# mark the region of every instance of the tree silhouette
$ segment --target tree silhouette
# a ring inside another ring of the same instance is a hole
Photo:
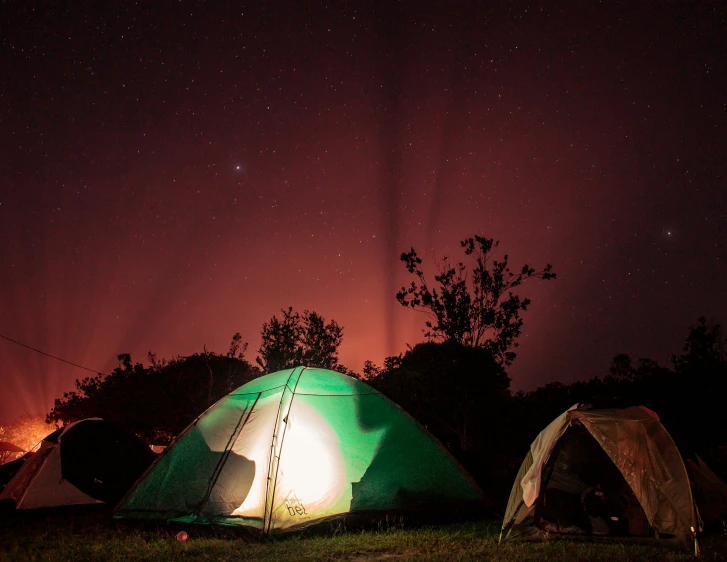
[[[516,356],[512,349],[518,345],[516,341],[520,334],[523,322],[519,312],[525,311],[530,303],[528,298],[523,299],[511,292],[528,279],[535,278],[545,280],[556,279],[550,263],[538,271],[525,264],[517,274],[509,270],[507,253],[500,261],[493,259],[500,242],[475,235],[460,242],[466,256],[470,257],[474,262],[469,280],[467,266],[462,262],[452,264],[446,256],[437,264],[438,272],[434,279],[438,287],[430,289],[421,266],[422,260],[413,248],[400,256],[410,274],[414,274],[418,281],[412,281],[409,287],[402,287],[395,296],[401,305],[424,312],[427,316],[425,335],[428,339],[449,341],[472,347],[482,347],[490,351],[495,359],[502,365],[510,365]]]
[[[633,381],[636,377],[637,373],[636,369],[633,365],[633,361],[630,355],[625,353],[620,353],[613,357],[609,370],[610,372],[610,376],[619,381]]]
[[[481,347],[466,346],[453,341],[420,343],[398,356],[387,358],[382,369],[370,363],[364,368],[369,377],[367,382],[390,398],[427,428],[468,470],[478,481],[490,500],[495,502],[508,489],[510,474],[503,468],[508,465],[503,460],[510,447],[512,421],[510,414],[513,402],[509,388],[510,380],[503,366],[496,361],[488,350]]]
[[[153,353],[149,354],[149,366],[133,363],[129,354],[118,355],[119,365],[110,375],[101,374],[76,381],[76,390],[64,393],[63,397],[55,400],[53,408],[47,416],[47,421],[66,423],[92,417],[99,417],[125,426],[151,444],[166,444],[209,406],[235,389],[260,375],[259,370],[244,359],[242,354],[246,347],[236,333],[226,356],[208,351],[189,356],[158,360]]]
[[[324,318],[315,312],[306,310],[301,315],[289,307],[287,311],[282,309],[282,318],[274,316],[264,324],[261,333],[262,341],[256,361],[266,373],[302,365],[348,372],[338,361],[338,349],[342,342],[343,328],[333,320],[327,323]]]
[[[242,343],[242,335],[238,332],[233,335],[229,350],[226,357],[243,359],[244,354],[248,347],[248,342]]]
[[[526,451],[529,443],[546,424],[573,404],[582,403],[601,408],[622,407],[642,405],[656,412],[685,457],[697,454],[721,477],[727,478],[727,457],[725,453],[727,442],[727,411],[724,407],[724,397],[727,393],[727,357],[724,338],[719,324],[709,322],[702,316],[689,330],[680,355],[672,355],[672,369],[647,358],[636,358],[624,353],[613,356],[608,375],[568,384],[557,382],[548,383],[535,390],[516,394],[515,401],[522,422],[515,427],[511,437]]]
[[[696,325],[690,327],[681,355],[672,355],[672,362],[677,372],[698,371],[715,373],[723,370],[727,360],[727,354],[720,324],[709,323],[705,316],[700,316]]]

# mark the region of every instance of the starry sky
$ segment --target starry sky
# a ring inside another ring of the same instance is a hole
[[[606,374],[612,355],[623,351],[663,362],[680,349],[688,327],[701,315],[727,322],[727,245],[725,9],[721,2],[638,3],[626,2],[508,2],[492,8],[475,3],[367,2],[259,3],[131,2],[117,3],[3,2],[0,65],[0,334],[93,369],[110,373],[120,352],[145,361],[150,350],[165,358],[209,349],[224,353],[237,330],[250,345],[246,358],[254,362],[263,323],[282,308],[311,309],[345,327],[340,361],[355,370],[422,341],[423,316],[400,307],[393,295],[409,279],[398,255],[413,246],[431,268],[433,257],[460,256],[459,241],[476,233],[499,240],[514,266],[553,264],[558,280],[524,286],[521,294],[532,299],[511,376],[517,390]],[[0,339],[0,422],[25,413],[44,414],[75,379],[92,374]]]

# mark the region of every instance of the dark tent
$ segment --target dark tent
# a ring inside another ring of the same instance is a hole
[[[36,453],[28,459],[8,483],[0,495],[0,501],[12,501],[18,509],[26,509],[107,502],[116,503],[151,463],[156,455],[142,441],[116,424],[99,419],[87,419],[65,426],[47,436]]]

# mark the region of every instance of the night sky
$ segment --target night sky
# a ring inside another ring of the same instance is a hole
[[[553,380],[570,381],[607,373],[611,356],[622,351],[664,362],[681,348],[688,327],[701,315],[727,322],[727,245],[725,9],[722,2],[675,2],[666,7],[642,7],[652,2],[507,3],[507,8],[476,8],[464,3],[295,3],[259,1],[248,6],[178,2],[109,3],[3,2],[0,8],[0,334],[93,369],[110,372],[123,352],[144,363],[150,349],[165,358],[208,350],[224,353],[237,330],[250,345],[246,357],[254,363],[262,324],[282,308],[312,309],[345,327],[340,361],[354,371],[422,341],[423,316],[400,307],[393,295],[409,279],[398,254],[414,246],[432,273],[432,256],[461,256],[458,241],[476,233],[499,239],[513,266],[553,264],[558,280],[524,286],[521,294],[532,298],[511,375],[514,388],[529,389]],[[86,372],[0,339],[0,422],[25,413],[42,414]]]

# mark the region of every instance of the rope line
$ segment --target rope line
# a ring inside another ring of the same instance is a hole
[[[41,354],[65,363],[82,369],[86,370],[95,374],[103,374],[101,371],[95,370],[61,358],[48,353],[15,340],[4,335],[0,333],[0,337],[6,340]]]

